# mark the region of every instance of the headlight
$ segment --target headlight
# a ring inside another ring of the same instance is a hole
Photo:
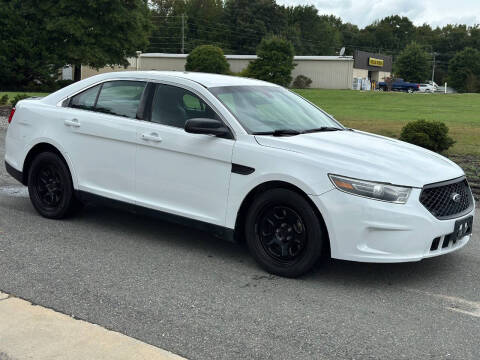
[[[380,183],[361,180],[333,175],[328,176],[337,189],[354,195],[361,196],[377,200],[401,204],[405,204],[407,201],[411,191],[411,188],[407,187],[403,187]]]

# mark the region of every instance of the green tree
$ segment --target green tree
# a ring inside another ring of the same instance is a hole
[[[396,75],[403,78],[408,81],[417,82],[423,82],[428,78],[430,69],[429,59],[430,60],[428,53],[417,43],[411,43],[399,55],[395,64],[394,70]]]
[[[332,24],[333,17],[319,16],[318,11],[313,5],[289,7],[283,11],[287,14],[288,24],[287,33],[286,37],[293,43],[296,55],[334,55],[340,46],[341,34],[339,30]]]
[[[210,73],[225,74],[229,73],[229,64],[227,61],[221,48],[210,45],[202,45],[194,49],[188,56],[186,62],[185,69],[188,71],[203,72]]]
[[[153,29],[150,38],[150,43],[146,52],[163,53],[180,53],[182,48],[182,14],[185,14],[186,8],[185,0],[152,0],[150,4]],[[187,34],[188,32],[188,25],[184,23]]]
[[[293,62],[294,56],[294,49],[291,42],[283,38],[275,36],[270,36],[263,39],[262,40],[257,49],[257,54],[258,58],[250,63],[247,69],[247,75],[259,79],[275,83],[282,86],[288,86],[292,80],[291,73],[295,66]]]
[[[46,27],[49,34],[49,40],[58,47],[58,57],[65,64],[72,64],[77,68],[81,65],[88,65],[97,68],[107,65],[128,65],[127,57],[134,56],[137,50],[144,50],[148,44],[148,37],[151,30],[150,15],[146,0],[88,0],[84,1],[72,0],[48,0],[40,2],[46,11]],[[22,3],[39,2],[35,0],[22,1]],[[76,80],[80,77],[77,71]]]
[[[49,35],[45,28],[45,19],[38,15],[39,10],[32,6],[24,6],[27,1],[17,0],[0,0],[0,89],[23,90],[32,86],[36,83],[51,83],[60,64],[55,54],[58,50],[54,48],[49,40]]]
[[[18,85],[24,85],[30,82],[45,80],[61,66],[68,64],[75,65],[77,69],[82,64],[98,68],[107,65],[128,65],[127,57],[134,56],[137,50],[144,50],[148,43],[148,36],[151,26],[147,0],[87,0],[83,1],[71,0],[0,0],[1,30],[0,53],[5,54],[6,62],[10,64],[8,71]],[[80,74],[76,70],[76,79]]]
[[[404,48],[415,39],[415,27],[411,21],[406,17],[401,17],[397,15],[394,15],[375,22],[361,30],[359,36],[359,45],[363,47],[367,47],[371,50],[390,53],[399,51]]]
[[[275,0],[226,0],[224,6],[223,23],[226,27],[224,32],[226,38],[225,42],[229,49],[238,54],[250,54],[254,53],[257,46],[260,42],[262,38],[268,34],[284,34],[287,26],[287,19],[282,7],[276,4]]]
[[[461,92],[480,92],[480,50],[468,47],[457,53],[453,59],[449,63],[449,84],[457,90]]]

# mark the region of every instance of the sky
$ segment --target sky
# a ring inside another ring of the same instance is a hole
[[[320,14],[332,14],[341,17],[344,22],[350,22],[357,25],[362,28],[376,20],[395,14],[406,16],[416,25],[420,25],[424,23],[430,24],[432,27],[441,26],[451,23],[472,25],[476,24],[480,24],[480,0],[277,0],[277,3],[285,5],[313,5],[318,9]]]

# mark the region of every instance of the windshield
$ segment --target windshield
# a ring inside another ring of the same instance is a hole
[[[265,86],[228,86],[224,87],[215,87],[209,89],[231,112],[248,132],[252,134],[263,133],[271,133],[285,130],[299,132],[307,132],[316,129],[325,128],[344,129],[344,127],[318,108],[308,102],[301,97],[281,87]]]

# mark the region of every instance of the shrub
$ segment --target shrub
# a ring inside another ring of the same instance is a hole
[[[417,120],[419,121],[413,121],[409,123],[403,128],[400,136],[400,140],[408,142],[425,148],[437,152],[443,152],[452,146],[455,142],[448,134],[449,129],[444,123],[436,121]]]
[[[0,99],[0,105],[5,105],[7,104],[9,99],[8,94],[3,95]]]
[[[18,101],[31,97],[30,95],[23,93],[25,94],[17,94],[11,101],[12,108],[13,107],[15,107],[18,102]]]
[[[52,90],[50,91],[56,91],[60,89],[70,85],[74,83],[74,80],[57,80],[55,83],[55,88]]]
[[[306,76],[302,75],[298,75],[293,82],[292,87],[295,88],[300,89],[304,89],[310,87],[312,80]]]
[[[291,73],[295,66],[293,62],[294,56],[294,49],[291,42],[283,38],[276,36],[268,36],[270,37],[263,38],[257,49],[257,54],[258,58],[250,63],[247,69],[248,75],[258,79],[275,83],[282,86],[289,86],[292,80]]]
[[[221,48],[211,45],[202,45],[195,48],[187,57],[185,68],[186,71],[203,72],[210,73],[225,74],[229,73],[229,64],[227,61]]]

